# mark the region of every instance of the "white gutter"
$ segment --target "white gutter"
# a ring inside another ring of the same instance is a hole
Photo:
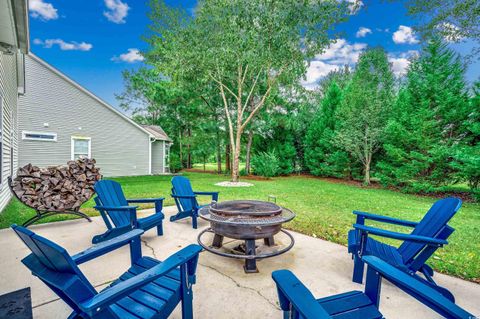
[[[149,173],[147,174],[152,175],[152,144],[154,140],[152,142],[152,140],[149,136]]]

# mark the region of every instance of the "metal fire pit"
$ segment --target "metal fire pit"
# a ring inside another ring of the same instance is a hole
[[[276,256],[286,252],[292,248],[294,244],[294,239],[289,233],[281,228],[283,223],[290,221],[295,217],[294,212],[270,202],[266,202],[250,200],[238,200],[218,203],[213,203],[209,206],[201,208],[198,213],[200,217],[210,222],[211,226],[200,233],[198,237],[199,244],[206,250],[221,256],[234,258],[245,259],[245,264],[244,269],[246,273],[258,272],[256,265],[256,260]],[[263,239],[264,245],[271,247],[275,246],[274,236],[280,232],[284,233],[289,239],[289,244],[282,248],[271,252],[261,253],[257,253],[256,240]],[[223,245],[224,237],[241,240],[245,242],[234,249],[235,253],[228,253],[220,250]],[[211,245],[203,244],[202,237],[205,233],[213,233],[214,235]]]

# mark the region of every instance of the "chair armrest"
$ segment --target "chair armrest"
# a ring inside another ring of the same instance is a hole
[[[416,227],[419,223],[415,222],[404,220],[399,219],[386,216],[379,215],[358,211],[353,211],[353,214],[364,217],[364,218],[377,221],[382,222],[393,224],[410,227]]]
[[[282,310],[287,311],[291,311],[290,303],[294,309],[300,313],[302,318],[311,319],[327,319],[331,318],[327,312],[323,309],[311,293],[293,273],[287,270],[277,270],[272,273],[272,277],[276,284]]]
[[[407,234],[395,232],[357,224],[354,224],[353,227],[359,231],[366,233],[399,240],[408,241],[430,245],[440,247],[449,243],[446,240],[429,237],[416,235]]]
[[[217,201],[218,201],[218,196],[219,192],[213,192],[201,191],[197,191],[199,192],[194,192],[195,195],[208,195],[212,196],[212,200]]]
[[[170,195],[174,198],[188,198],[186,199],[191,198],[196,198],[196,195],[180,195],[172,194]]]
[[[133,240],[137,238],[142,235],[144,231],[140,229],[135,229],[123,234],[118,236],[114,238],[100,243],[92,246],[84,251],[72,256],[72,258],[75,262],[78,265],[110,252],[123,246],[130,243]]]
[[[370,256],[363,256],[362,259],[369,267],[371,267],[383,277],[401,289],[440,314],[445,317],[459,319],[475,318],[474,316],[458,306],[434,289],[430,287],[418,279],[400,270],[377,257],[369,255]]]
[[[164,200],[166,198],[160,197],[162,198],[153,198],[135,199],[127,199],[127,202],[130,203],[149,203],[160,202]]]
[[[109,210],[124,211],[128,211],[135,210],[139,207],[137,206],[101,206],[97,205],[92,208],[94,208],[98,210]]]
[[[81,309],[86,313],[92,316],[97,313],[103,310],[103,308],[121,299],[135,291],[141,287],[163,276],[175,268],[190,261],[191,259],[196,258],[202,249],[199,245],[191,244],[173,255],[158,265],[153,267],[150,269],[124,281],[112,286],[96,295],[88,300],[80,304]]]

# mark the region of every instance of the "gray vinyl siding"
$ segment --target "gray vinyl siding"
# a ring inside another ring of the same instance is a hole
[[[39,61],[36,57],[26,56],[25,60],[27,93],[19,99],[19,165],[23,166],[29,163],[43,167],[47,166],[64,164],[71,159],[71,136],[91,137],[91,157],[95,158],[103,176],[121,176],[144,175],[149,174],[149,135],[144,131],[78,87]],[[22,131],[57,133],[57,141],[38,141],[22,139]]]
[[[163,174],[164,172],[164,141],[158,141],[158,140],[152,143],[152,174]]]
[[[0,185],[0,212],[4,208],[10,199],[11,195],[8,185],[8,177],[16,173],[17,167],[17,151],[18,147],[17,140],[17,104],[18,98],[17,75],[17,54],[9,55],[0,52],[0,90],[3,123],[2,130],[2,159],[2,171]],[[11,150],[13,146],[13,171],[12,168],[12,154]]]

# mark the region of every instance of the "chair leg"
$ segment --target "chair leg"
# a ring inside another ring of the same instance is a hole
[[[364,263],[358,255],[359,254],[354,254],[354,262],[353,277],[352,281],[360,284],[363,282],[364,268]]]
[[[182,319],[193,319],[193,309],[192,296],[191,291],[189,295],[189,296],[183,299],[182,300]]]
[[[157,234],[158,236],[162,236],[163,234],[163,222],[161,223],[157,226]]]
[[[197,229],[197,217],[198,216],[194,215],[192,217],[192,225],[194,229]]]

